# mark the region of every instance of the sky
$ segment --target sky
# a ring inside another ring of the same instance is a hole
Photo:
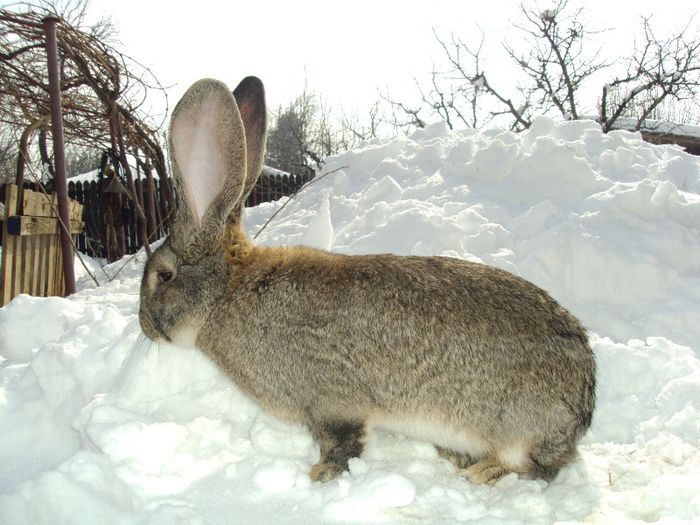
[[[126,52],[150,68],[168,89],[171,109],[190,84],[202,77],[213,77],[225,81],[233,88],[244,75],[258,75],[265,82],[269,107],[275,108],[297,96],[307,83],[310,90],[318,92],[333,110],[363,113],[378,97],[378,90],[396,99],[409,100],[417,95],[413,78],[425,78],[442,53],[433,35],[433,27],[441,36],[453,32],[467,42],[477,42],[480,28],[486,35],[485,47],[496,51],[489,59],[489,68],[507,82],[512,67],[500,52],[502,42],[517,37],[510,23],[518,19],[520,2],[516,0],[489,0],[485,2],[434,0],[421,2],[385,0],[342,2],[305,0],[293,1],[220,2],[208,0],[190,2],[150,0],[92,0],[91,7],[94,15],[111,16],[119,31],[119,39]],[[611,29],[598,35],[605,57],[612,59],[632,52],[635,29],[639,27],[639,16],[650,16],[659,33],[685,25],[697,9],[697,2],[686,0],[624,0],[586,0],[586,17],[592,29]],[[525,2],[544,10],[552,5],[551,1]]]

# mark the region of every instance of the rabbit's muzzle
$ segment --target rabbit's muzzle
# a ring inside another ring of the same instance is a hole
[[[155,320],[151,316],[142,306],[139,311],[139,320],[142,330],[147,337],[155,342],[166,341],[171,342],[171,338],[166,335]]]

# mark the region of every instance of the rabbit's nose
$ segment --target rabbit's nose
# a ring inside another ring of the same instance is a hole
[[[139,319],[142,330],[147,337],[154,341],[166,341],[170,342],[170,338],[164,333],[155,319],[142,307],[139,311]]]

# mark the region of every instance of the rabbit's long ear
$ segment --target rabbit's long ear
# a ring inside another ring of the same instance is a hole
[[[217,249],[229,214],[238,204],[247,181],[246,144],[244,127],[235,99],[226,85],[216,80],[204,79],[192,84],[175,108],[171,119],[169,136],[171,164],[180,202],[173,230],[173,241],[183,252],[202,251],[211,253]]]
[[[246,177],[239,204],[235,207],[231,218],[236,222],[240,222],[240,215],[246,199],[252,190],[260,175],[263,164],[267,132],[267,117],[264,88],[262,82],[256,77],[250,76],[243,79],[233,92],[245,130],[246,142],[247,170]]]

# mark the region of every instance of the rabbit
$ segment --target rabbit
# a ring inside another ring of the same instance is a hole
[[[205,78],[192,85],[174,109],[169,128],[170,161],[179,203],[170,235],[147,260],[141,285],[139,318],[143,331],[151,340],[197,346],[247,395],[270,413],[307,426],[320,449],[320,460],[310,469],[311,480],[332,480],[348,469],[348,460],[361,454],[368,434],[375,427],[433,443],[472,483],[491,483],[507,474],[552,480],[562,466],[575,457],[577,443],[590,425],[595,403],[596,363],[581,323],[539,287],[503,270],[454,258],[382,255],[345,255],[304,247],[266,247],[253,245],[241,227],[243,206],[262,169],[267,122],[263,83],[255,77],[246,77],[232,92],[220,81]]]

